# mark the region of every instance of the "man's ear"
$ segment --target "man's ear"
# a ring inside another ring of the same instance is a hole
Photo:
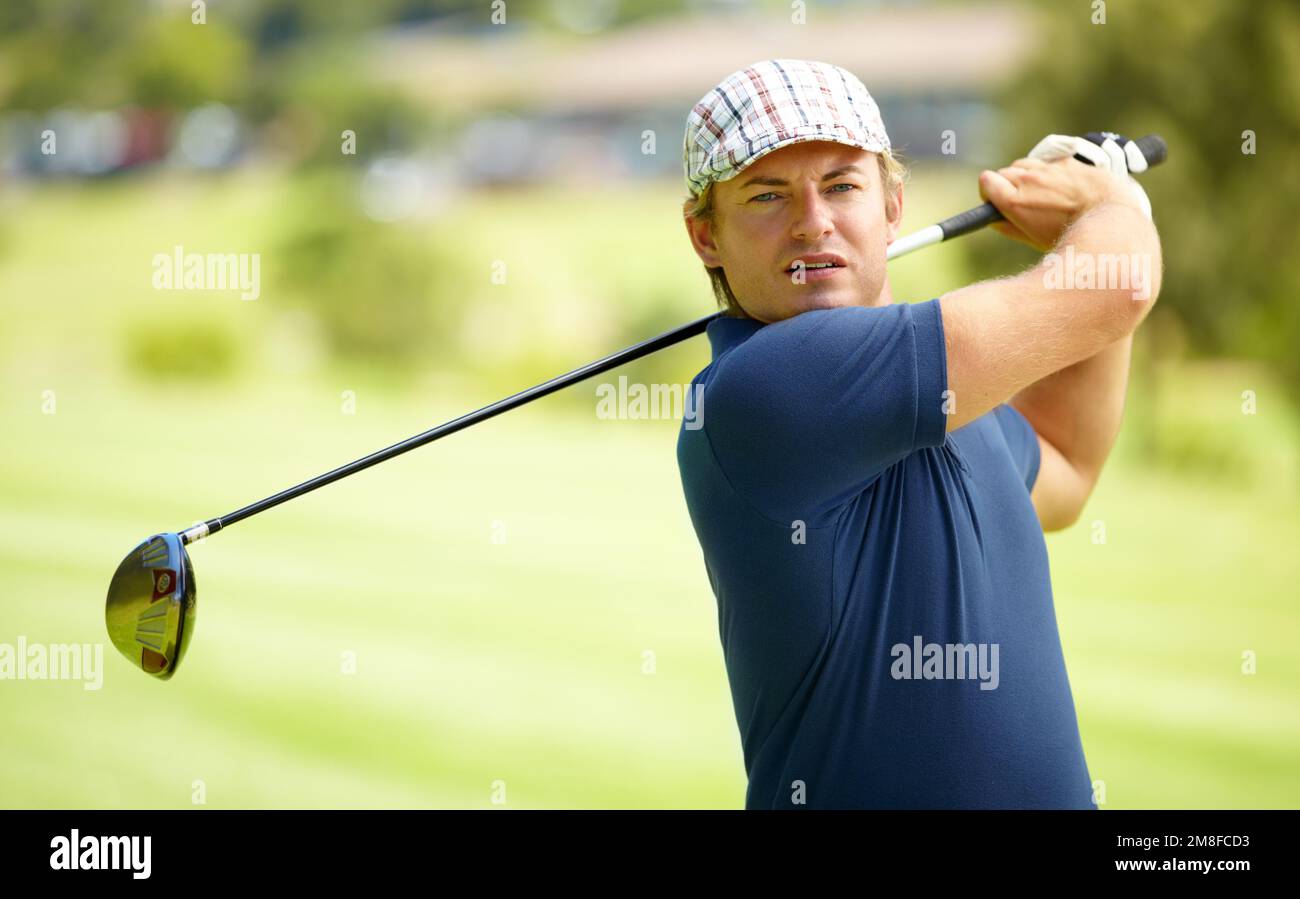
[[[892,197],[887,201],[886,206],[887,227],[888,241],[892,243],[899,236],[903,215],[903,186],[900,182],[895,189]]]
[[[697,254],[706,267],[711,268],[722,266],[720,254],[718,250],[713,222],[707,220],[695,218],[687,215],[684,220],[688,235]]]

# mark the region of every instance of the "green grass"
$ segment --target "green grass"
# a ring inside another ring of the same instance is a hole
[[[191,807],[195,781],[203,781],[207,807],[490,807],[499,782],[509,807],[741,807],[745,779],[708,582],[679,489],[673,421],[596,421],[590,384],[563,403],[552,397],[252,519],[192,549],[201,600],[196,634],[181,672],[167,684],[143,676],[106,645],[102,691],[67,682],[1,681],[0,807]],[[254,236],[275,200],[256,179],[173,196],[146,182],[83,196],[59,189],[27,199],[0,275],[7,330],[0,338],[0,642],[102,643],[104,591],[115,564],[140,538],[230,510],[496,398],[494,390],[432,370],[394,389],[365,369],[279,372],[263,352],[247,353],[241,376],[222,384],[147,385],[124,370],[116,341],[120,316],[146,315],[159,298],[137,285],[121,260],[154,247]],[[1213,455],[1172,470],[1145,462],[1130,428],[1079,526],[1048,538],[1060,626],[1090,769],[1106,786],[1106,808],[1300,806],[1300,689],[1295,428],[1257,372],[1179,369],[1147,414],[1234,452],[1235,477],[1217,475]],[[672,187],[621,193],[544,237],[525,226],[555,195],[493,196],[472,214],[502,239],[575,247],[593,220],[613,225],[650,196],[671,205]],[[666,261],[665,283],[682,285],[669,315],[703,314],[710,307],[703,275],[678,254],[678,223],[638,224],[648,258]],[[935,295],[962,277],[951,248],[909,261],[900,299]],[[217,297],[209,311],[254,338],[278,310]],[[684,382],[707,360],[699,340],[662,353],[653,370]],[[912,228],[954,206],[915,179]],[[548,304],[542,273],[510,294],[510,303]],[[1259,390],[1261,415],[1240,416],[1239,391]],[[524,367],[508,375],[521,387],[557,372]],[[340,414],[341,390],[357,390],[357,415]],[[57,415],[40,414],[44,389],[57,390]],[[1242,652],[1256,653],[1257,674],[1241,674]],[[356,652],[357,673],[341,674],[342,653]],[[1106,543],[1091,540],[1096,520],[1105,522]]]

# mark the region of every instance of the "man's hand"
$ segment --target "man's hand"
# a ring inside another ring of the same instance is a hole
[[[997,207],[1006,220],[989,225],[1003,235],[1027,244],[1042,252],[1051,250],[1069,225],[1085,212],[1113,198],[1132,196],[1121,177],[1069,157],[1063,157],[1047,162],[1036,158],[1026,157],[996,171],[986,170],[979,175],[980,196]]]
[[[1131,174],[1145,171],[1148,165],[1137,143],[1113,132],[1092,132],[1086,137],[1051,134],[1043,138],[1025,157],[995,172],[986,170],[980,174],[980,195],[999,209],[1006,221],[991,224],[996,231],[1045,252],[1053,247],[1069,224],[1093,207],[1111,199],[1132,203],[1152,218],[1150,202]]]

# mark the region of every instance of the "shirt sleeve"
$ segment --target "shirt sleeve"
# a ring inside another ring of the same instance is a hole
[[[863,489],[883,471],[918,448],[942,445],[947,430],[942,398],[947,385],[946,354],[938,299],[922,303],[812,310],[763,327],[719,361],[718,371],[706,389],[700,418],[721,470],[741,497],[773,520],[816,519]]]
[[[1036,432],[1023,414],[1010,405],[1004,404],[993,409],[994,416],[1010,449],[1013,460],[1024,481],[1027,490],[1032,491],[1041,464],[1041,451]]]

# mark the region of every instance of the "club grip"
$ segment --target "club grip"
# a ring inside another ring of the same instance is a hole
[[[1166,160],[1168,148],[1163,138],[1154,134],[1150,134],[1132,141],[1137,147],[1150,167],[1162,163]],[[1100,146],[1106,138],[1117,136],[1109,132],[1089,132],[1083,136],[1090,142]],[[1076,154],[1073,158],[1087,164],[1092,164],[1090,160],[1083,156]]]
[[[980,205],[956,214],[937,223],[943,233],[943,241],[959,236],[978,230],[1004,218],[998,209],[990,201]]]
[[[1150,134],[1134,140],[1149,166],[1154,166],[1167,161],[1168,147],[1164,139],[1158,135]]]

